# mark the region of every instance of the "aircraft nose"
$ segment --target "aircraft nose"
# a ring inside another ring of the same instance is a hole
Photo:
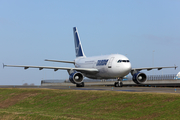
[[[125,74],[129,74],[129,73],[131,70],[131,63],[126,63],[124,66],[124,72]]]

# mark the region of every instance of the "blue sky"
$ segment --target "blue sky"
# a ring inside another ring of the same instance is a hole
[[[149,1],[139,0],[101,0],[97,1],[93,0],[78,0],[74,1],[68,0],[56,0],[52,1],[46,0],[33,0],[29,1],[19,0],[14,1],[12,0],[0,0],[0,63],[19,65],[34,65],[57,66],[62,66],[73,67],[73,65],[58,63],[47,62],[43,59],[74,60],[75,54],[72,28],[76,26],[77,27],[86,56],[93,56],[117,53],[125,55],[130,59],[133,68],[139,67],[166,66],[180,65],[180,33],[179,35],[180,29],[180,0],[153,0]],[[0,67],[0,85],[20,85],[24,83],[40,85],[41,79],[68,79],[67,71],[60,70],[55,72],[52,70],[44,70],[40,71],[37,69],[31,69],[25,70],[22,68],[6,68]],[[165,69],[160,71],[154,70],[154,74],[175,74],[179,72],[180,68],[175,69]],[[152,71],[142,71],[149,75],[153,73]],[[153,55],[154,57],[154,63],[153,60]]]

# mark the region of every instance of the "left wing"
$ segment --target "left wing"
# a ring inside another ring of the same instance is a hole
[[[179,66],[174,65],[176,66],[166,67],[154,67],[140,68],[132,68],[131,72],[132,71],[136,71],[147,70],[148,71],[154,69],[160,70],[164,68],[175,68],[175,69]]]
[[[56,71],[60,69],[63,70],[74,70],[86,73],[97,73],[98,71],[98,69],[90,68],[77,68],[63,67],[57,67],[43,66],[31,66],[17,65],[4,65],[3,63],[3,68],[6,67],[24,67],[24,69],[33,68],[39,68],[39,70],[46,69],[54,69],[54,71]]]
[[[45,59],[45,61],[56,62],[69,63],[75,64],[75,62],[73,61],[66,61],[54,60]]]

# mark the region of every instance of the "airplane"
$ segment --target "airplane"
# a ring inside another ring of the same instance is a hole
[[[122,81],[124,76],[128,75],[130,72],[132,76],[132,80],[137,84],[143,84],[147,81],[147,77],[145,73],[139,71],[143,70],[147,70],[148,71],[154,69],[160,70],[164,68],[177,68],[177,66],[165,67],[156,67],[136,68],[132,68],[131,65],[130,61],[126,56],[119,54],[104,55],[100,56],[90,57],[86,57],[84,53],[83,49],[78,32],[77,28],[73,27],[74,40],[76,57],[74,61],[67,61],[53,60],[45,59],[45,61],[56,62],[67,63],[74,64],[75,67],[60,67],[40,66],[36,66],[16,65],[4,65],[3,63],[3,68],[6,67],[23,67],[25,70],[29,68],[39,68],[39,70],[46,69],[54,69],[54,71],[56,71],[60,69],[62,70],[66,70],[69,74],[69,81],[74,84],[76,84],[76,87],[84,87],[84,77],[90,78],[93,79],[116,79],[118,80],[114,84],[115,87],[120,87],[124,86]]]
[[[179,73],[175,76],[177,77],[174,77],[174,79],[178,79],[179,81],[180,77],[180,72],[177,72]]]

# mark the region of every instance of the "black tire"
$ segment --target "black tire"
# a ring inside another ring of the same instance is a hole
[[[80,87],[80,85],[78,84],[76,84],[76,87]]]
[[[118,84],[118,82],[115,82],[114,85],[115,87],[119,87]]]
[[[123,83],[121,82],[120,81],[120,86],[118,87],[123,87]]]
[[[114,87],[116,87],[116,81],[114,84]]]
[[[123,87],[123,83],[121,81],[119,85],[119,82],[115,82],[114,85],[116,87]]]
[[[84,82],[80,83],[82,84],[76,84],[76,87],[84,87]]]
[[[81,87],[84,87],[84,82],[82,82]]]

